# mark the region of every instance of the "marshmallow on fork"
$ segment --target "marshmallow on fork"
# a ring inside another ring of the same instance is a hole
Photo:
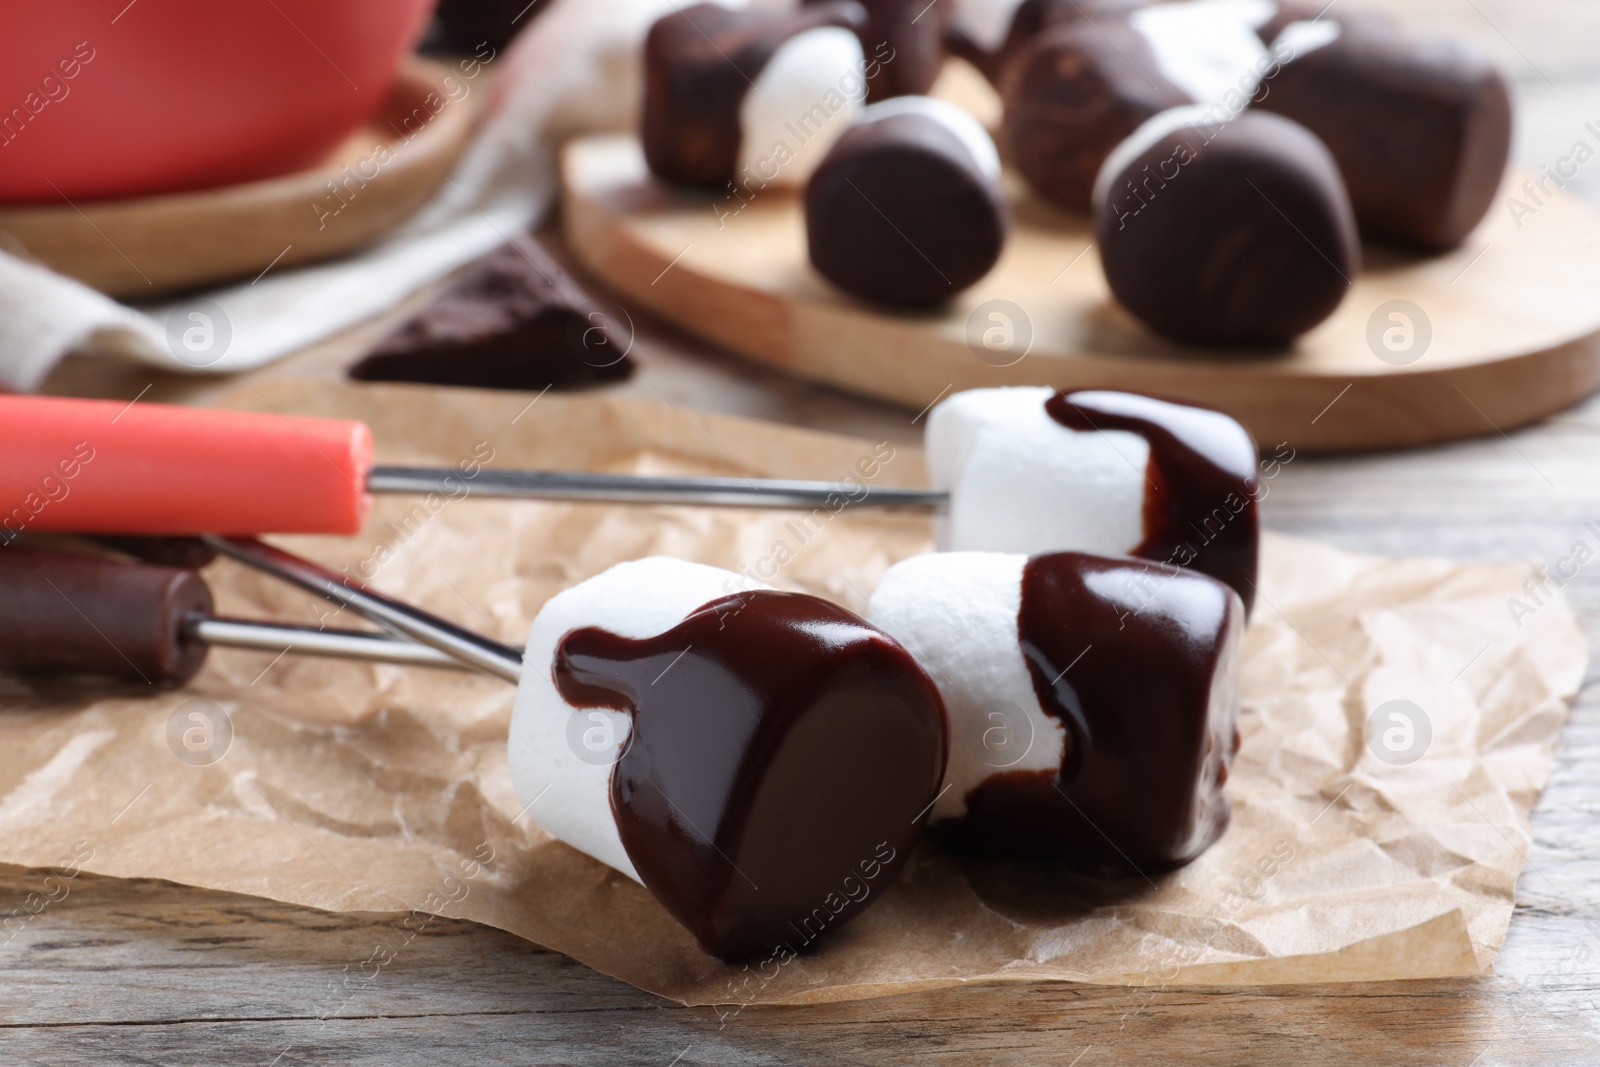
[[[510,767],[520,799],[551,834],[639,882],[713,955],[733,961],[774,950],[792,952],[854,918],[897,877],[937,795],[949,749],[948,723],[938,689],[905,648],[849,611],[816,597],[754,587],[734,572],[658,557],[619,565],[554,597],[535,619],[523,653],[367,588],[357,581],[253,540],[207,537],[204,542],[225,556],[332,600],[396,632],[519,686],[509,738]]]
[[[1236,726],[1244,613],[1240,599],[1223,584],[1193,571],[1069,552],[1037,556],[956,552],[917,556],[891,568],[872,597],[870,620],[905,644],[938,684],[950,717],[952,749],[945,782],[932,816],[931,826],[957,850],[1004,857],[1060,859],[1087,873],[1118,877],[1172,869],[1193,860],[1226,830],[1231,810],[1223,787],[1239,742]]]
[[[926,451],[931,485],[950,492],[949,506],[935,521],[936,545],[944,551],[976,550],[1032,554],[1061,550],[1136,556],[1209,574],[1233,587],[1248,605],[1253,602],[1258,561],[1260,484],[1255,444],[1246,430],[1230,417],[1210,410],[1116,392],[1058,393],[1047,387],[1018,387],[960,392],[936,406],[927,418]]]
[[[946,720],[936,688],[901,646],[847,611],[815,597],[756,588],[731,572],[671,559],[651,558],[617,566],[550,599],[532,625],[510,737],[509,759],[517,792],[546,831],[647,886],[710,954],[736,960],[786,944],[796,947],[860,914],[864,902],[896,877],[936,795],[948,745]]]

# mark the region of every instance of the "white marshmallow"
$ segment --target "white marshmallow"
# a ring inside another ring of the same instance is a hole
[[[777,185],[803,186],[832,145],[862,110],[866,90],[864,55],[857,35],[842,27],[821,27],[798,34],[779,47],[755,80],[741,106],[740,172]]]
[[[1020,647],[1018,628],[1023,570],[1028,556],[981,552],[954,552],[913,557],[889,569],[872,597],[869,620],[902,643],[931,675],[945,702],[951,729],[951,753],[942,791],[931,816],[932,822],[964,816],[968,794],[990,776],[1001,771],[1053,770],[1061,766],[1067,733],[1058,719],[1042,710]]]
[[[1223,103],[1231,91],[1246,99],[1253,96],[1270,61],[1266,47],[1254,29],[1272,17],[1277,7],[1269,0],[1189,0],[1181,3],[1159,4],[1139,9],[1130,16],[1130,24],[1143,35],[1153,51],[1161,73],[1201,104]]]
[[[1342,33],[1342,25],[1335,20],[1300,20],[1289,24],[1279,34],[1272,46],[1273,55],[1286,62],[1304,55],[1337,41]]]
[[[578,628],[599,627],[629,639],[647,639],[670,630],[703,605],[738,591],[757,587],[740,576],[717,568],[661,557],[622,563],[559,594],[546,603],[533,622],[524,657],[524,668],[509,733],[508,752],[513,784],[530,817],[553,836],[637,881],[641,880],[623,847],[611,806],[610,787],[612,764],[631,733],[631,716],[621,710],[573,707],[558,693],[551,675],[556,647],[565,635]]]
[[[862,113],[857,124],[877,121],[899,115],[919,115],[936,121],[959,139],[980,171],[992,180],[997,181],[1001,178],[1001,158],[992,137],[979,121],[963,108],[949,102],[925,96],[903,96],[889,99],[869,106]]]
[[[969,550],[1031,554],[1069,549],[1106,555],[1128,554],[1144,540],[1143,512],[1150,447],[1143,437],[1128,431],[1077,432],[1058,423],[1044,409],[1054,391],[1046,386],[973,390],[953,395],[929,414],[925,445],[931,486],[951,493],[950,505],[935,522],[935,538],[941,551]]]
[[[955,0],[951,18],[952,25],[963,32],[972,42],[987,52],[996,52],[1004,45],[1022,0]]]

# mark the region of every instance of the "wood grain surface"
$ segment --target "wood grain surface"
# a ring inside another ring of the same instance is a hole
[[[1584,297],[1600,287],[1600,214],[1572,198],[1550,202],[1529,219],[1496,209],[1458,249],[1426,258],[1371,246],[1339,309],[1285,352],[1187,348],[1155,336],[1111,299],[1087,217],[1054,212],[1009,180],[1016,222],[995,270],[935,312],[899,313],[868,305],[830,287],[808,264],[802,198],[790,192],[763,189],[748,201],[667,187],[650,175],[635,137],[609,134],[570,144],[563,157],[564,236],[583,264],[630,304],[645,307],[708,341],[794,374],[889,402],[910,405],[940,390],[1022,385],[1144,391],[1226,410],[1262,439],[1297,433],[1306,449],[1337,451],[1418,445],[1476,435],[1486,418],[1510,429],[1567,407],[1600,388],[1600,303]],[[1348,386],[1343,420],[1315,420],[1325,404]],[[1507,197],[1530,176],[1514,170],[1505,181]],[[1394,347],[1385,347],[1385,332],[1398,326]]]
[[[388,928],[380,917],[340,916],[160,883],[78,878],[67,897],[0,939],[0,1064],[650,1064],[1037,1064],[1090,1067],[1112,1064],[1410,1064],[1449,1067],[1600,1063],[1600,672],[1592,673],[1557,756],[1552,782],[1533,814],[1534,841],[1505,947],[1489,979],[1309,988],[1206,990],[1016,986],[972,988],[822,1008],[747,1008],[733,1016],[672,1006],[506,934],[463,923],[438,922],[373,982],[350,978]],[[1270,527],[1366,552],[1560,562],[1600,514],[1600,403],[1505,436],[1485,422],[1482,438],[1414,452],[1336,459],[1300,458],[1283,470],[1265,506]],[[1600,10],[1586,0],[1391,0],[1406,18],[1472,39],[1495,54],[1520,83],[1519,162],[1532,170],[1561,156],[1600,112]],[[918,438],[917,409],[873,406],[706,351],[637,311],[639,375],[616,392],[910,443]],[[202,401],[237,386],[72,360],[49,383],[57,392]],[[291,358],[261,376],[334,377],[407,309]],[[1588,563],[1563,590],[1600,635],[1600,561]],[[0,868],[0,914],[40,889],[41,872]],[[1600,160],[1566,190],[1600,204]],[[1342,399],[1320,417],[1340,419]]]

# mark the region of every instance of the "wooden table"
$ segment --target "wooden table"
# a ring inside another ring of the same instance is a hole
[[[1091,1066],[1166,1063],[1600,1064],[1600,691],[1592,674],[1559,752],[1552,783],[1534,814],[1534,846],[1518,889],[1516,914],[1493,978],[1319,987],[1139,991],[1059,985],[989,986],[820,1008],[749,1008],[724,1022],[710,1009],[681,1009],[502,932],[458,922],[437,922],[333,1017],[318,1018],[334,989],[387,929],[383,922],[164,884],[81,877],[66,900],[49,908],[0,950],[0,1061],[60,1064],[123,1062],[178,1064],[416,1063],[687,1064],[1023,1063]],[[1296,460],[1278,480],[1265,508],[1270,527],[1370,552],[1555,562],[1600,514],[1600,401],[1506,438],[1486,423],[1481,440],[1405,455]],[[1589,0],[1415,0],[1405,17],[1478,40],[1517,76],[1523,107],[1518,158],[1532,169],[1565,153],[1600,107],[1600,13]],[[646,322],[638,340],[644,371],[621,392],[837,430],[914,441],[913,413],[876,407],[695,351],[690,343]],[[149,396],[202,401],[227,387],[75,362],[54,376],[51,391],[131,397],[150,384]],[[295,356],[262,376],[332,376],[389,323],[380,321]],[[1592,564],[1565,589],[1594,631],[1600,634],[1600,564]],[[0,867],[0,901],[21,901],[42,879],[41,873]],[[1600,202],[1600,162],[1594,162],[1569,188]]]

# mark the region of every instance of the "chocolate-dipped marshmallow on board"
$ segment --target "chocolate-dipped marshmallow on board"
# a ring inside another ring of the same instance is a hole
[[[1083,872],[1105,876],[1147,875],[1186,864],[1211,845],[1228,826],[1230,807],[1223,787],[1239,743],[1237,720],[1244,625],[1244,607],[1232,589],[1200,573],[1143,561],[1067,553],[1033,556],[955,551],[915,557],[890,568],[872,598],[870,619],[903,642],[939,686],[951,719],[951,758],[930,826],[959,850],[999,857],[1061,859]]]
[[[1017,168],[1041,197],[1069,210],[1087,211],[1097,173],[1113,149],[1152,116],[1173,107],[1201,103],[1221,122],[1244,110],[1273,65],[1269,52],[1254,31],[1257,19],[1269,13],[1269,0],[1193,0],[1139,8],[1123,16],[1063,23],[1036,35],[1007,67],[1002,83],[1005,134]]]
[[[544,830],[646,886],[709,954],[737,961],[786,945],[798,949],[856,917],[895,880],[938,792],[948,752],[948,723],[936,687],[901,644],[848,611],[818,598],[757,587],[732,572],[671,559],[655,558],[621,564],[552,598],[535,618],[530,634],[508,743],[516,791]]]
[[[1195,345],[1284,346],[1321,323],[1339,307],[1360,269],[1361,256],[1354,215],[1336,163],[1320,140],[1302,126],[1272,113],[1251,110],[1222,123],[1213,122],[1206,108],[1196,105],[1171,109],[1152,118],[1115,149],[1102,168],[1091,200],[1095,234],[1105,278],[1119,303],[1147,326],[1172,340]]]
[[[950,51],[969,62],[998,87],[1005,64],[1037,34],[1053,26],[1088,19],[1123,16],[1137,8],[1146,6],[1153,0],[953,0],[948,36]]]
[[[945,44],[946,4],[919,0],[860,0],[867,11],[867,22],[860,35],[867,60],[869,101],[876,102],[898,96],[926,94],[941,74],[946,55]],[[808,5],[828,0],[803,0]]]
[[[1161,564],[1196,570],[1230,585],[1248,605],[1253,604],[1259,557],[1261,483],[1255,442],[1241,424],[1219,412],[1125,393],[1090,391],[1061,394],[1044,386],[967,391],[941,402],[930,412],[925,442],[930,484],[951,493],[949,509],[935,521],[936,543],[941,550],[1036,554],[1067,550],[1107,555],[1132,555]]]
[[[1487,58],[1466,44],[1414,36],[1382,17],[1340,7],[1329,10],[1297,3],[1280,5],[1259,30],[1281,67],[1264,87],[1256,106],[1300,122],[1323,140],[1341,169],[1363,235],[1429,249],[1446,249],[1459,244],[1486,215],[1504,178],[1511,140],[1512,110],[1506,80]]]
[[[830,151],[809,182],[805,198],[808,255],[817,271],[843,290],[867,300],[895,306],[930,306],[950,299],[989,273],[1001,254],[1010,225],[1010,213],[1000,183],[1001,163],[992,139],[975,118],[952,104],[926,97],[901,97],[870,106]]]
[[[818,161],[859,110],[866,95],[866,67],[858,34],[866,28],[866,10],[852,0],[830,0],[793,11],[745,10],[705,2],[666,15],[652,26],[644,45],[645,95],[641,133],[646,162],[658,177],[675,183],[716,188],[803,184]]]

